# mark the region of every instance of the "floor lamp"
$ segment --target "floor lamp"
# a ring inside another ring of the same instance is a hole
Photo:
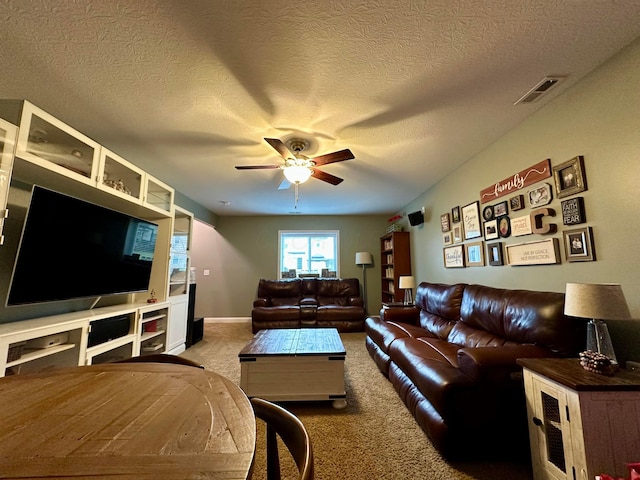
[[[366,265],[370,265],[373,263],[372,256],[370,252],[357,252],[356,254],[355,261],[356,265],[362,265],[363,273],[363,298],[365,313],[367,312],[367,297],[366,292],[367,294],[366,279],[366,271],[365,269]]]

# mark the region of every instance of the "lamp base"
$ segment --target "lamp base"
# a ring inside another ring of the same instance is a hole
[[[616,358],[611,340],[606,323],[603,320],[593,319],[587,324],[587,340],[586,349],[603,354],[610,359],[612,365],[617,367],[618,363]]]
[[[405,289],[404,294],[404,304],[407,305],[413,305],[412,290],[410,289]]]

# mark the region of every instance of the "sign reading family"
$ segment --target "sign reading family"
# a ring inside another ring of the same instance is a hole
[[[533,166],[515,174],[491,186],[484,189],[480,192],[480,200],[482,204],[492,201],[509,194],[547,178],[552,175],[550,164],[550,159],[546,159]]]

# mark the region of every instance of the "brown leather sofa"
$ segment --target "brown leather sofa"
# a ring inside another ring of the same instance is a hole
[[[357,278],[338,279],[334,278],[296,278],[294,279],[274,280],[260,279],[258,286],[257,297],[253,304],[252,315],[252,329],[254,334],[261,329],[288,328],[329,327],[336,328],[341,332],[364,331],[365,308],[360,292],[359,282]]]
[[[379,368],[389,379],[408,409],[439,451],[448,459],[496,458],[529,458],[526,407],[521,369],[516,363],[516,358],[564,356],[576,356],[584,340],[584,322],[564,316],[564,294],[560,293],[499,289],[486,286],[461,284],[449,285],[422,282],[417,289],[415,306],[382,308],[379,317],[370,317],[365,320],[366,347]]]

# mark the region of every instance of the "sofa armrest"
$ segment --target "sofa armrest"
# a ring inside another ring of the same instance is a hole
[[[519,358],[541,358],[553,356],[553,353],[547,349],[532,344],[530,345],[524,345],[497,347],[478,347],[462,348],[457,351],[458,364],[459,370],[474,379],[499,383],[511,380],[518,375],[513,375],[521,372],[521,367],[517,365],[516,360]]]
[[[380,311],[380,318],[385,321],[399,322],[414,325],[419,325],[420,308],[415,306],[394,305],[392,306],[384,306]]]
[[[317,302],[316,298],[312,297],[303,297],[300,301],[300,305],[303,306],[317,306]]]
[[[262,297],[255,299],[253,303],[253,307],[270,307],[271,303],[268,298]]]

